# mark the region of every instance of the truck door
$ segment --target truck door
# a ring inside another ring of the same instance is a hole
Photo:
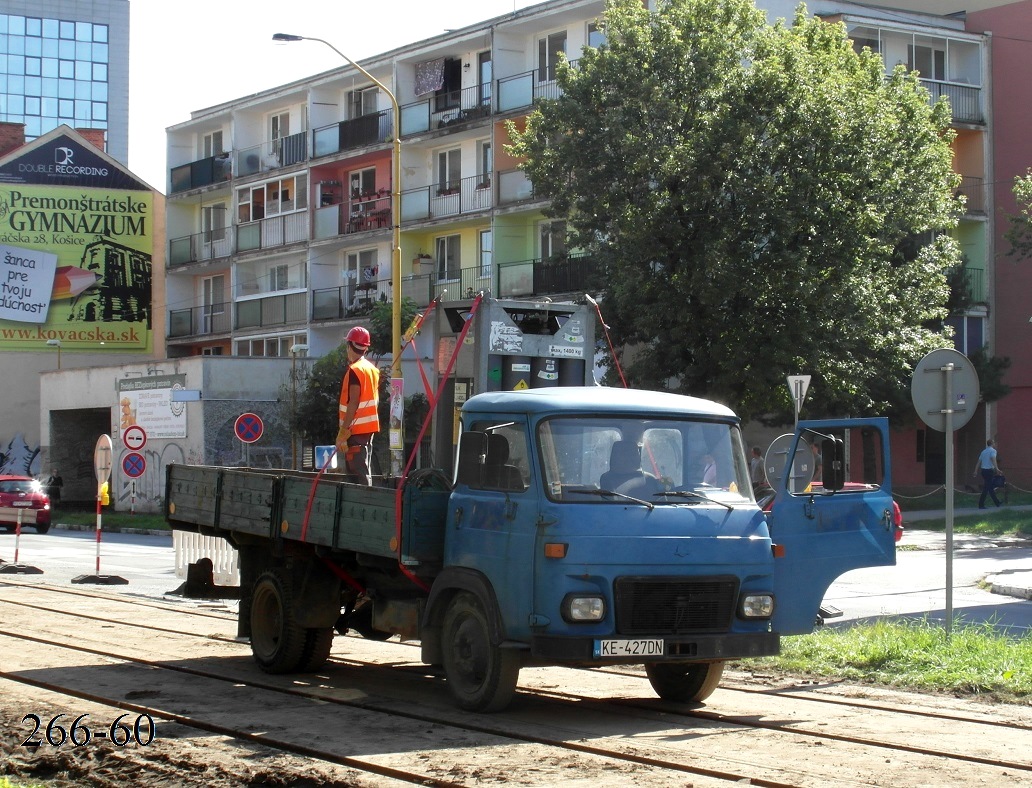
[[[895,528],[891,493],[888,422],[882,418],[800,422],[789,451],[783,453],[785,461],[777,475],[778,462],[768,457],[765,463],[776,496],[767,516],[775,552],[774,571],[775,610],[773,628],[782,635],[811,633],[827,588],[842,574],[861,567],[895,565]],[[831,457],[822,457],[822,448],[830,451],[838,440],[840,465]]]

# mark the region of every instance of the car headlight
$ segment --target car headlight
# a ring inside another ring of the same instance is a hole
[[[563,600],[561,607],[561,612],[564,620],[571,623],[582,622],[594,622],[602,620],[605,616],[605,600],[599,595],[568,594]]]
[[[745,619],[757,619],[770,618],[774,610],[774,599],[773,595],[767,594],[745,594],[740,598],[739,607],[739,617]]]

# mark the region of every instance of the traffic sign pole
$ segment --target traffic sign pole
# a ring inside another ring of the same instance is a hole
[[[104,434],[98,439],[94,454],[94,468],[97,481],[96,532],[96,572],[94,576],[84,575],[78,576],[72,579],[73,584],[91,583],[96,584],[128,584],[127,580],[121,577],[100,575],[100,566],[102,522],[102,493],[104,485],[109,481],[112,468],[112,443],[110,435]]]

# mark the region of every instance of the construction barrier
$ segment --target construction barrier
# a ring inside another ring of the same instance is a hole
[[[239,575],[238,552],[224,538],[205,536],[195,533],[173,530],[173,542],[175,554],[175,573],[178,578],[185,579],[187,575],[187,566],[206,557],[212,561],[214,582],[218,585],[237,586],[240,581]]]

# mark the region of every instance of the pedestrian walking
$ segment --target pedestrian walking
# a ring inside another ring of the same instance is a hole
[[[981,473],[983,485],[979,501],[979,509],[986,509],[986,497],[990,496],[997,507],[1001,505],[994,488],[994,477],[1002,474],[997,461],[997,452],[993,440],[986,440],[986,447],[979,455],[973,475],[977,477]]]

